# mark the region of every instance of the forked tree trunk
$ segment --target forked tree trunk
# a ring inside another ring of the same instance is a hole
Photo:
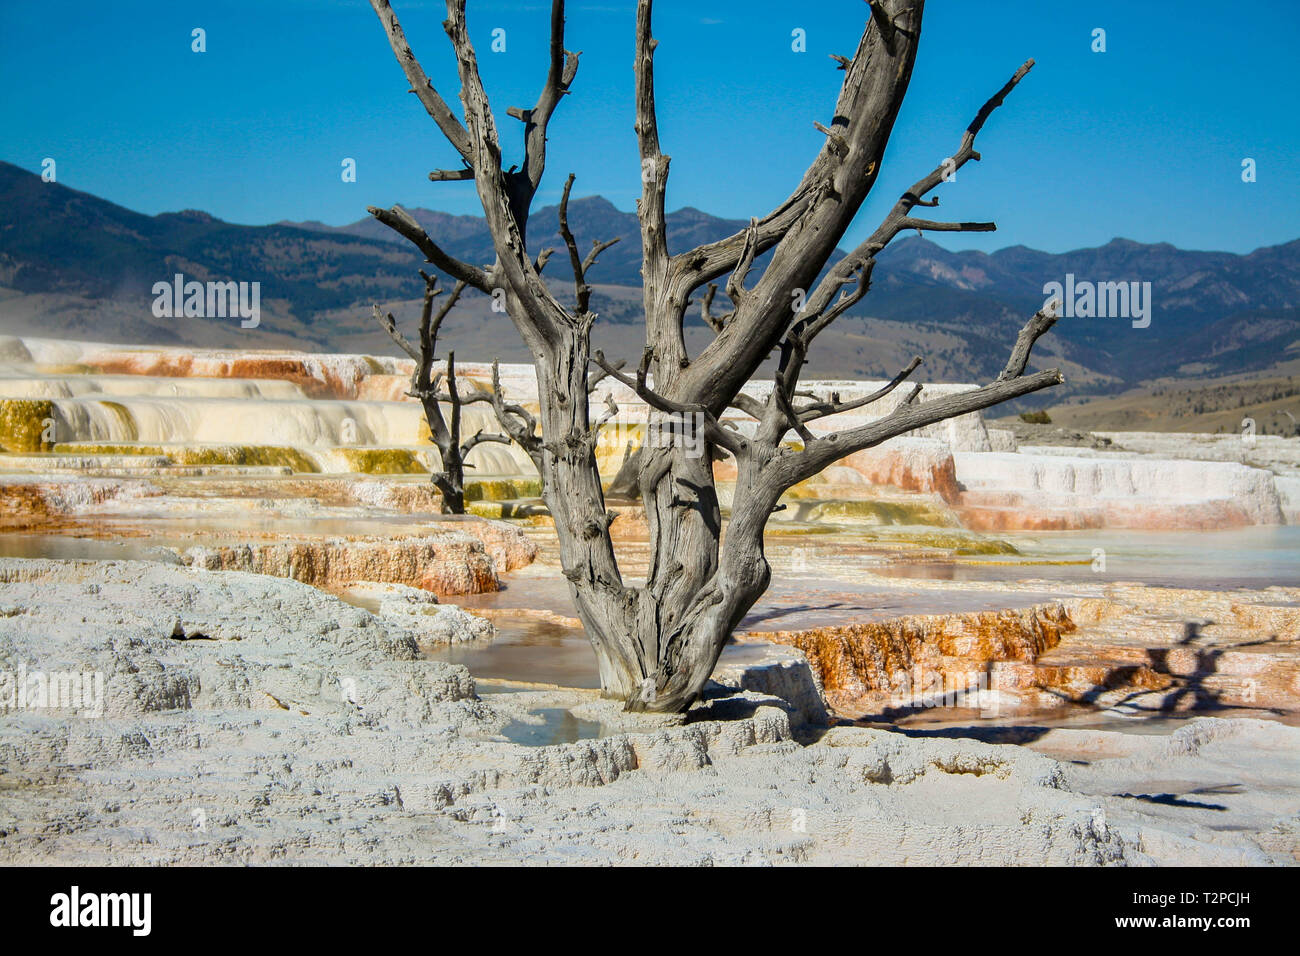
[[[776,486],[755,485],[753,468],[747,469],[736,487],[737,507],[727,528],[729,546],[720,563],[719,538],[723,522],[708,455],[680,445],[645,450],[651,468],[642,494],[654,549],[645,588],[627,588],[621,579],[608,530],[615,514],[606,510],[586,401],[570,402],[568,396],[586,394],[589,339],[584,331],[566,335],[550,359],[537,364],[542,434],[548,436],[542,495],[555,521],[562,562],[577,610],[597,657],[603,692],[638,710],[677,711],[687,708],[698,696],[737,623],[766,590],[771,574],[763,553],[762,531],[780,493]]]
[[[464,462],[459,456],[456,446],[449,446],[445,454],[440,448],[441,470],[431,475],[431,482],[439,492],[441,499],[441,513],[451,515],[465,515]]]
[[[464,120],[452,113],[417,61],[387,0],[371,0],[412,91],[460,156],[464,168],[431,172],[434,181],[474,179],[498,258],[491,266],[476,266],[451,257],[401,208],[369,210],[413,243],[435,267],[489,295],[504,296],[509,317],[536,359],[540,420],[505,399],[496,372],[490,400],[502,426],[538,466],[575,606],[596,653],[603,691],[634,710],[683,711],[698,699],[726,641],[771,581],[762,541],[767,520],[785,491],[849,454],[922,427],[1060,383],[1059,371],[1026,372],[1032,346],[1055,322],[1055,305],[1046,306],[1027,321],[998,380],[967,392],[922,402],[919,384],[887,415],[846,431],[817,435],[809,422],[870,404],[897,389],[921,363],[919,356],[875,394],[848,403],[799,390],[800,375],[815,337],[866,294],[878,253],[905,231],[990,231],[993,223],[946,223],[912,217],[914,207],[938,205],[925,197],[977,155],[973,142],[988,118],[1033,65],[1029,60],[978,112],[952,155],[902,194],[873,234],[832,266],[830,260],[872,187],[910,77],[920,36],[923,0],[867,0],[868,20],[852,57],[835,56],[845,77],[819,152],[788,200],[735,235],[672,255],[667,248],[664,202],[670,159],[660,151],[655,105],[650,0],[637,0],[635,71],[636,127],[643,176],[638,211],[642,238],[646,348],[635,376],[591,352],[588,271],[607,242],[582,257],[566,220],[572,174],[563,191],[558,221],[575,281],[575,306],[561,305],[540,275],[551,253],[530,254],[525,240],[528,211],[544,171],[547,123],[577,74],[578,56],[564,49],[564,1],[552,0],[550,66],[534,107],[506,111],[524,124],[524,165],[503,170],[499,137],[466,25],[464,0],[446,0],[445,30],[455,50]],[[601,422],[592,422],[589,394],[604,376],[629,385],[656,414],[675,415],[705,440],[642,448],[623,473],[636,479],[650,531],[650,564],[645,584],[626,584],[619,571],[595,451]],[[698,355],[687,355],[683,329],[692,294],[708,285],[702,312],[716,336]],[[713,479],[712,459],[724,451],[736,459],[737,479],[726,528]],[[773,352],[780,361],[765,398],[741,391]],[[712,316],[713,281],[724,277],[731,313]],[[750,416],[753,428],[744,434],[719,424],[729,407]],[[772,253],[756,282],[748,281],[757,256]],[[794,433],[803,447],[785,444]]]

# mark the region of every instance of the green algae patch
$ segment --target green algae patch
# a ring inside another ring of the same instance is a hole
[[[816,483],[810,479],[798,483],[788,488],[784,493],[783,497],[792,499],[803,500],[819,499],[824,497],[827,486],[826,482]]]
[[[285,446],[213,446],[209,447],[187,447],[163,451],[180,465],[212,465],[227,464],[232,465],[289,467],[294,473],[316,473],[318,469],[314,461],[298,449]]]
[[[478,479],[465,482],[464,493],[466,502],[498,502],[529,498],[539,498],[542,492],[540,479]]]
[[[922,527],[904,528],[887,531],[801,524],[772,521],[765,530],[765,536],[791,538],[818,535],[839,535],[855,543],[866,543],[901,549],[924,549],[948,552],[955,556],[1015,556],[1021,553],[1014,545],[1004,539],[988,538],[958,530],[947,531]],[[1018,565],[1022,562],[989,562],[972,560],[964,563]]]
[[[842,529],[829,526],[797,524],[792,522],[774,521],[769,522],[765,530],[765,536],[782,537],[798,537],[812,535],[820,535],[843,534]]]
[[[28,453],[49,451],[54,444],[46,439],[48,424],[54,422],[54,406],[52,401],[41,399],[0,399],[0,448],[9,453]]]
[[[397,448],[363,448],[343,446],[336,449],[346,462],[351,471],[366,474],[428,474],[428,470],[410,450]]]
[[[175,464],[186,466],[210,466],[215,465],[288,467],[296,473],[315,473],[319,471],[314,461],[299,449],[287,446],[197,445],[161,445],[114,443],[67,442],[56,445],[53,450],[56,454],[165,456]]]
[[[1012,544],[1003,540],[993,539],[966,544],[956,549],[955,553],[962,556],[985,555],[1019,555],[1020,551]],[[993,562],[999,564],[1019,564],[1019,562]]]
[[[537,499],[522,499],[524,500],[488,501],[475,501],[466,503],[466,513],[484,518],[495,519],[524,519],[532,523],[537,519],[550,516],[544,503]]]
[[[871,536],[871,540],[887,543],[896,543],[951,552],[956,555],[970,556],[991,555],[1019,555],[1020,551],[1011,543],[1002,539],[977,537],[958,533],[945,533],[941,531],[919,531],[915,533],[892,533]]]
[[[88,456],[116,455],[163,456],[169,456],[177,449],[165,449],[161,446],[130,443],[108,443],[78,441],[74,442],[61,442],[54,446],[53,451],[57,454]]]
[[[1028,559],[1021,561],[961,561],[956,563],[988,567],[994,566],[1019,567],[1058,566],[1086,566],[1092,564],[1092,559],[1068,560],[1043,560]]]
[[[907,502],[872,500],[845,500],[841,499],[813,502],[803,499],[795,499],[791,504],[799,509],[799,520],[878,525],[917,525],[943,527],[957,526],[956,518],[947,510],[927,502]]]

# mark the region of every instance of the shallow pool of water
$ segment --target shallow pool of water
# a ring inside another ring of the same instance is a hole
[[[566,708],[540,708],[529,713],[542,719],[539,723],[534,723],[516,720],[507,725],[500,733],[511,742],[526,746],[547,746],[574,742],[601,737],[603,728],[600,723],[579,718]]]
[[[936,557],[933,550],[906,555],[845,528],[781,536],[768,541],[775,569],[770,589],[741,622],[739,632],[794,630],[910,615],[990,610],[1030,605],[1078,593],[1080,584],[1133,580],[1153,585],[1213,589],[1300,586],[1300,526],[1195,532],[1094,531],[997,534],[1017,547],[1018,555]],[[576,618],[567,582],[545,557],[534,566],[505,576],[503,591],[449,599],[468,608],[492,611],[498,638],[428,650],[427,658],[466,665],[487,694],[509,691],[500,681],[585,689],[600,687],[594,655],[582,628],[547,617]],[[229,518],[183,521],[172,518],[141,523],[123,519],[121,524],[155,532],[144,537],[114,537],[114,519],[78,529],[101,538],[63,534],[0,534],[0,556],[103,560],[150,557],[149,549],[162,545],[182,547],[259,537],[261,533],[362,533],[394,530],[395,522],[252,518],[246,522]],[[562,743],[599,735],[599,725],[575,717],[562,707],[536,710],[540,722],[515,721],[504,732],[507,739],[530,745]],[[990,584],[989,588],[940,589],[881,584],[877,575]],[[1153,719],[1105,719],[1107,729],[1153,727]],[[1007,717],[975,721],[980,728],[1014,727],[1019,723]],[[913,721],[922,725],[954,719],[955,714],[930,713]],[[789,570],[791,553],[807,554],[799,572]],[[1078,715],[1033,722],[1060,726],[1078,720]],[[1031,580],[1035,583],[1007,591],[997,584]],[[1169,726],[1179,726],[1187,719],[1180,714]]]
[[[594,653],[582,629],[529,618],[498,616],[493,618],[498,630],[494,641],[478,641],[429,649],[423,655],[429,659],[465,665],[477,679],[519,681],[537,684],[598,690],[600,683]]]
[[[1030,578],[1064,582],[1130,581],[1160,586],[1206,589],[1262,588],[1272,586],[1300,586],[1300,526],[1261,526],[1218,531],[1172,532],[1109,530],[997,534],[1015,546],[1021,555],[914,562],[894,561],[880,572],[894,576],[960,581],[1016,581]]]

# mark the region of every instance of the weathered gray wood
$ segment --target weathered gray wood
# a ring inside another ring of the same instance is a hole
[[[951,172],[979,156],[973,142],[989,117],[1033,65],[1028,61],[977,113],[952,157],[903,194],[871,236],[821,277],[827,263],[873,186],[913,69],[921,28],[924,0],[873,0],[853,57],[833,57],[844,77],[828,124],[815,123],[826,141],[784,203],[730,237],[673,254],[667,247],[664,206],[671,159],[662,152],[655,100],[653,0],[638,0],[634,42],[636,134],[643,172],[638,208],[643,258],[645,350],[634,376],[590,347],[590,289],[584,276],[604,245],[582,258],[566,221],[571,176],[560,206],[560,229],[575,276],[576,306],[565,307],[540,278],[550,249],[531,257],[526,246],[527,213],[543,171],[545,122],[575,76],[576,56],[563,52],[564,3],[553,0],[550,67],[542,95],[534,109],[507,111],[525,123],[526,170],[503,170],[498,135],[466,25],[465,0],[446,0],[446,30],[456,57],[464,122],[447,123],[431,96],[420,97],[465,161],[468,172],[440,173],[439,179],[474,179],[498,260],[482,269],[452,260],[449,274],[472,286],[502,291],[510,319],[535,355],[541,420],[506,402],[494,371],[494,394],[469,398],[491,402],[505,431],[538,465],[575,605],[596,653],[604,692],[635,710],[682,711],[697,699],[727,638],[770,583],[770,570],[763,553],[763,530],[784,491],[848,454],[920,427],[1049,387],[1062,379],[1057,370],[1025,374],[1032,346],[1056,318],[1044,311],[1029,320],[997,382],[926,402],[918,384],[892,412],[873,422],[834,434],[813,435],[805,423],[866,405],[899,387],[920,363],[920,356],[875,394],[848,403],[799,390],[799,377],[816,336],[867,294],[877,254],[904,231],[990,231],[992,222],[952,223],[913,217],[912,209],[939,205],[927,196]],[[707,454],[692,457],[686,447],[644,447],[626,459],[617,484],[637,486],[650,530],[650,565],[644,586],[628,587],[621,579],[594,450],[599,429],[614,411],[592,422],[589,393],[606,376],[625,383],[653,409],[700,422]],[[682,327],[694,291],[708,285],[700,312],[716,335],[699,355],[688,356]],[[711,463],[726,452],[735,457],[738,477],[725,537]],[[407,76],[424,77],[386,3],[372,0]],[[763,402],[740,392],[774,350],[780,356],[772,390]],[[447,256],[395,210],[390,216],[436,266]],[[720,425],[719,416],[732,406],[757,421],[751,438]],[[732,310],[723,317],[710,313],[718,279],[725,277]],[[798,451],[782,444],[792,430],[805,440]],[[769,264],[753,279],[756,257],[771,251]],[[806,293],[803,312],[791,311],[796,292]]]
[[[448,352],[445,374],[434,371],[437,337],[440,326],[465,289],[467,283],[460,281],[435,314],[432,303],[441,293],[436,278],[421,271],[425,286],[419,329],[419,347],[412,345],[397,327],[395,317],[390,313],[382,313],[377,304],[371,307],[373,315],[393,340],[416,364],[407,394],[419,400],[440,458],[440,471],[431,474],[431,480],[441,495],[441,511],[445,514],[465,514],[464,485],[465,457],[472,448],[484,442],[511,443],[510,437],[480,431],[465,441],[461,441],[461,409],[464,404],[492,400],[487,394],[478,393],[462,398],[457,383],[454,352]],[[450,406],[450,421],[443,416],[442,404]],[[446,383],[446,394],[438,393],[439,385]]]

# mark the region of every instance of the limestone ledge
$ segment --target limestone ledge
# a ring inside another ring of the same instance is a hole
[[[684,720],[632,716],[587,694],[582,712],[611,726],[601,737],[532,749],[508,742],[502,733],[510,721],[545,698],[510,693],[481,697],[466,668],[419,659],[417,637],[403,626],[291,580],[139,562],[69,562],[0,560],[0,666],[38,671],[98,671],[106,675],[105,715],[97,719],[51,708],[10,710],[0,722],[0,760],[8,781],[0,808],[0,861],[7,863],[348,863],[487,862],[737,864],[810,863],[1051,864],[1057,865],[1279,863],[1295,859],[1294,801],[1282,783],[1296,772],[1299,730],[1261,721],[1196,720],[1172,736],[1047,733],[1038,754],[1024,747],[860,728],[835,728],[804,747],[793,739],[788,712],[760,692],[731,693],[704,702]],[[1256,785],[1245,797],[1224,786],[1212,797],[1230,809],[1200,823],[1197,810],[1168,810],[1126,796],[1235,781]]]

